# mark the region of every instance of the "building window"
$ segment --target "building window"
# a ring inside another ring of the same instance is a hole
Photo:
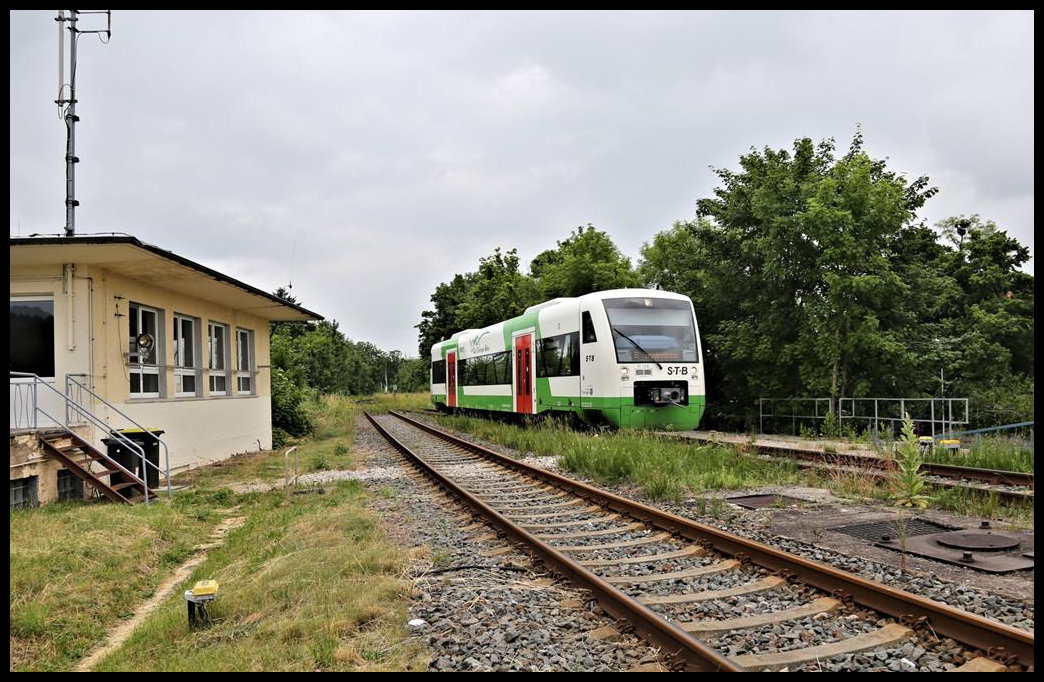
[[[237,329],[237,394],[252,394],[254,390],[253,381],[254,365],[253,330]]]
[[[41,377],[53,378],[55,374],[54,330],[54,300],[41,298],[10,298],[10,371],[35,374]]]
[[[209,391],[211,395],[228,395],[228,389],[228,326],[210,321],[208,331],[210,352],[209,375]]]
[[[83,482],[67,469],[61,469],[57,471],[57,484],[58,500],[82,500],[84,497],[84,487]]]
[[[200,383],[199,340],[200,320],[175,313],[174,318],[174,337],[175,395],[181,397],[199,396]]]
[[[23,509],[38,506],[38,476],[31,476],[25,478],[10,480],[10,505],[11,510]]]
[[[132,302],[129,307],[129,343],[130,393],[131,397],[160,397],[161,383],[158,358],[162,356],[160,347],[163,336],[160,332],[161,315],[159,310],[151,308]]]

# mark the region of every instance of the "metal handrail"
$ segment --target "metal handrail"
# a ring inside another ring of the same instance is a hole
[[[299,482],[297,446],[293,446],[285,451],[284,456],[284,488],[288,489],[292,480],[294,487],[297,488]],[[289,455],[294,452],[294,476],[291,478],[289,474]]]
[[[69,419],[68,412],[70,407],[97,427],[107,430],[125,447],[138,455],[139,459],[143,462],[142,471],[146,471],[145,466],[149,463],[142,447],[121,433],[111,430],[107,424],[37,375],[32,373],[16,372],[10,372],[10,376],[33,379],[32,408],[32,422],[28,424],[30,428],[36,428],[38,423],[35,418],[37,413],[41,414],[72,436],[78,437],[68,424]],[[36,399],[37,393],[36,385],[43,385],[64,400],[66,409],[66,416],[63,422],[40,407]],[[132,479],[140,483],[145,493],[145,502],[149,502],[150,496],[146,480],[138,476],[115,460],[109,460]],[[168,494],[170,487],[168,478]]]
[[[75,385],[108,407],[122,417],[156,440],[164,448],[164,460],[165,466],[163,473],[165,474],[167,493],[171,494],[171,488],[169,466],[169,450],[167,444],[156,434],[141,425],[82,383],[76,380],[75,377],[86,377],[86,374],[66,374],[67,389],[70,383]],[[145,458],[143,449],[139,448],[144,463],[141,471],[146,471],[145,466],[152,466],[159,472],[161,471],[158,465],[154,465]],[[101,427],[106,429],[113,435],[118,437],[126,437],[121,433],[112,429],[106,424],[102,423]],[[98,419],[92,414],[87,414],[89,419]],[[75,401],[70,401],[73,406],[79,407]]]
[[[145,498],[147,504],[149,501],[148,487],[146,481],[125,467],[117,461],[110,458],[106,463],[106,466],[111,463],[118,467],[119,469],[133,480],[139,482],[142,486],[146,493]],[[144,459],[144,452],[142,448],[128,438],[124,444],[128,449],[137,450],[139,458]],[[52,415],[41,408],[37,408],[37,411],[53,421],[57,422]],[[59,423],[65,432],[75,436],[76,434],[68,427]]]

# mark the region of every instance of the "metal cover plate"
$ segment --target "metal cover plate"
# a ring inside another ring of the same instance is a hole
[[[809,503],[809,501],[777,494],[766,494],[764,495],[752,495],[726,498],[727,501],[742,507],[750,509],[759,509],[771,507],[791,507],[798,506]]]
[[[1002,551],[1017,548],[1020,543],[1018,538],[1008,535],[976,531],[958,531],[939,535],[936,539],[938,543],[947,547],[965,550],[980,551]]]
[[[830,530],[873,542],[880,541],[884,535],[895,539],[900,536],[899,527],[895,520],[882,521],[857,524],[829,529]],[[903,534],[908,538],[928,534],[937,534],[941,532],[956,530],[955,528],[918,518],[907,519]]]
[[[874,546],[912,554],[989,573],[1005,573],[1033,568],[1034,560],[1018,553],[998,551],[986,552],[973,552],[945,547],[937,542],[938,535],[922,535],[905,538],[905,549],[896,538],[887,543],[877,541]],[[967,552],[973,556],[971,563],[963,559]]]

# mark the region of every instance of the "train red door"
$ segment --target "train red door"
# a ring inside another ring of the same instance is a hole
[[[533,389],[534,385],[533,378],[534,365],[533,352],[533,334],[525,334],[515,338],[515,398],[516,412],[528,414],[533,413]]]
[[[456,407],[457,403],[456,388],[456,354],[454,350],[447,353],[447,403],[449,407]]]

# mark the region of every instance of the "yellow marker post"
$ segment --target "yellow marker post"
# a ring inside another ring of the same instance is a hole
[[[197,620],[201,626],[209,625],[211,621],[208,606],[218,595],[219,583],[215,580],[202,580],[194,584],[193,588],[184,592],[184,596],[187,602],[188,616],[188,622],[190,629],[196,624]]]

